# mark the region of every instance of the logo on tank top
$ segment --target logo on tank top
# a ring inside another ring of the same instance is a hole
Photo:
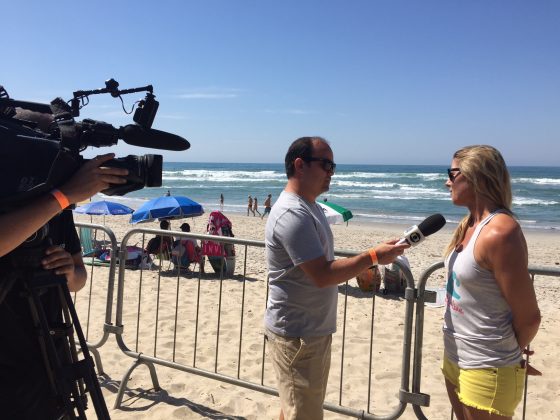
[[[460,281],[455,272],[451,271],[450,275],[448,276],[447,285],[446,304],[454,311],[458,312],[462,314],[463,311],[456,301],[460,301],[461,297],[457,290],[460,286]]]

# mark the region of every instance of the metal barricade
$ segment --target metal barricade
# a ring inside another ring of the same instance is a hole
[[[98,262],[93,250],[100,237],[97,232],[103,232],[104,236],[103,242],[106,249],[118,250],[118,244],[115,235],[112,230],[102,225],[86,223],[74,223],[78,231],[83,250],[86,250],[86,255],[83,259],[89,272],[87,287],[89,292],[87,298],[87,309],[84,323],[84,311],[78,297],[85,295],[82,293],[78,294],[74,294],[74,303],[80,315],[81,324],[83,326],[88,348],[94,356],[97,369],[100,375],[104,374],[104,370],[98,349],[107,341],[110,333],[114,332],[114,327],[112,320],[114,293],[114,282],[117,262],[117,258],[112,258],[101,275],[105,279],[105,270],[107,270],[106,301],[103,328],[91,327],[92,318],[91,313],[94,285],[98,279],[96,274],[100,271],[95,267]],[[102,336],[93,343],[90,343],[90,330],[102,331]]]
[[[168,367],[276,396],[278,391],[265,380],[265,372],[271,372],[273,368],[265,369],[267,359],[262,317],[268,295],[268,286],[265,271],[260,278],[249,277],[247,271],[248,249],[264,261],[264,242],[154,229],[134,229],[127,232],[121,243],[115,326],[111,331],[115,333],[119,348],[134,360],[121,381],[114,407],[120,407],[130,376],[137,366],[146,365],[150,372],[153,388],[160,390],[155,365]],[[397,262],[407,282],[404,298],[405,315],[402,324],[402,345],[400,386],[396,385],[398,395],[391,412],[379,415],[372,412],[373,361],[375,305],[375,295],[366,295],[346,283],[339,286],[339,292],[344,292],[343,310],[341,334],[334,334],[333,341],[332,386],[337,387],[338,402],[325,402],[324,409],[341,414],[366,419],[394,419],[400,417],[408,404],[427,405],[429,397],[410,390],[410,367],[412,343],[414,305],[417,298],[412,275],[409,268]],[[134,235],[142,235],[142,248],[145,243],[145,234],[160,235],[172,235],[177,239],[210,240],[234,245],[243,250],[236,255],[244,255],[242,268],[230,279],[226,279],[223,271],[215,275],[165,270],[160,260],[156,279],[154,271],[143,270],[127,285],[127,271],[124,264],[124,249]],[[358,384],[346,379],[344,367],[352,360],[346,360],[347,329],[348,321],[347,316],[350,306],[363,309],[363,305],[350,305],[349,297],[353,300],[356,296],[371,299],[370,323],[364,343],[369,349],[369,363],[367,377]],[[228,332],[233,328],[221,319],[223,305],[239,305],[239,332],[235,347],[230,344],[226,352],[222,351],[223,344],[222,330]],[[367,399],[362,410],[353,405],[343,405],[343,399],[356,392],[356,386],[367,388]],[[150,287],[155,300],[146,311],[154,322],[146,321],[141,309],[143,288]],[[260,363],[260,378],[244,379],[245,364],[252,364]],[[257,308],[246,308],[246,293],[262,293],[263,299]],[[209,317],[215,325],[211,334],[203,334],[201,328]],[[140,328],[155,328],[148,341],[140,337]],[[125,307],[130,308],[137,298],[136,314],[124,313]],[[357,252],[336,250],[336,256],[351,256]],[[227,363],[220,363],[222,353],[227,353]],[[125,299],[127,291],[138,296]],[[214,314],[204,311],[205,307],[213,308]],[[162,299],[168,299],[167,304],[161,305]],[[185,348],[188,335],[192,339]],[[192,314],[185,307],[195,308]],[[130,329],[135,321],[136,331]],[[171,290],[171,277],[175,282]],[[269,380],[275,382],[274,374]]]
[[[431,275],[440,269],[444,268],[444,262],[440,261],[431,265],[421,275],[418,282],[416,314],[415,339],[413,367],[412,389],[414,393],[421,394],[420,389],[420,384],[422,364],[423,337],[424,319],[424,302],[435,302],[435,297],[434,292],[426,290],[426,284]],[[529,265],[529,272],[533,281],[536,275],[558,277],[560,277],[560,269],[545,267],[533,266]],[[525,386],[522,413],[522,418],[525,419],[526,413],[527,399],[528,377],[526,374],[525,381]],[[413,404],[414,411],[418,419],[427,419],[420,405]],[[453,413],[451,409],[451,419],[453,419]]]

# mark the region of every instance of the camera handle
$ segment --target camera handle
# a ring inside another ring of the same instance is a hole
[[[25,280],[26,288],[28,292],[28,301],[33,321],[38,332],[39,343],[48,377],[54,396],[60,399],[64,416],[73,419],[86,419],[85,411],[87,407],[87,400],[86,393],[89,392],[98,419],[109,420],[110,416],[104,400],[94,367],[93,359],[88,350],[86,341],[75,310],[65,276],[34,276]],[[49,325],[40,296],[42,289],[56,287],[62,310],[63,320],[60,325]],[[61,337],[64,341],[64,361],[55,346],[54,337]],[[74,332],[77,336],[82,351],[83,359],[78,361]]]

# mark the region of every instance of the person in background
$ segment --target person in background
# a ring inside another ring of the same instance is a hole
[[[256,196],[255,195],[253,202],[253,216],[256,216],[255,212],[259,214],[259,216],[262,216],[260,212],[258,210],[258,200]]]
[[[526,365],[523,355],[525,349],[537,333],[541,318],[532,282],[528,270],[528,249],[523,233],[511,210],[512,196],[509,173],[500,152],[491,146],[476,145],[463,148],[454,153],[446,184],[454,205],[467,207],[468,213],[459,224],[446,250],[447,290],[443,330],[444,342],[444,356],[442,369],[450,401],[457,419],[511,419],[522,396]],[[540,374],[536,369],[530,368],[530,374]]]
[[[261,215],[261,219],[263,219],[266,214],[270,214],[271,208],[272,207],[271,200],[272,195],[270,194],[268,194],[268,195],[264,202],[264,206],[265,206],[263,214]]]
[[[254,217],[255,215],[253,208],[253,199],[251,195],[250,196],[249,194],[248,199],[247,215],[248,217],[250,212],[252,212]]]
[[[224,212],[223,211],[224,205],[224,197],[222,192],[220,195],[220,211]]]
[[[190,238],[184,238],[174,241],[172,253],[172,260],[175,265],[179,265],[182,267],[187,268],[189,264],[194,262],[199,263],[201,273],[204,273],[204,256],[202,256],[202,251],[196,239]],[[187,233],[191,231],[189,223],[185,222],[180,227],[181,231]]]
[[[269,273],[269,294],[265,316],[265,335],[269,344],[269,352],[276,375],[281,405],[280,419],[299,419],[314,420],[323,418],[323,405],[330,366],[331,338],[336,329],[338,285],[376,264],[388,264],[408,248],[408,244],[396,245],[397,239],[379,245],[353,257],[335,260],[334,253],[333,235],[322,209],[316,202],[317,197],[328,189],[336,167],[333,161],[333,153],[327,141],[319,137],[303,137],[293,142],[284,158],[288,182],[271,211],[266,223],[265,236],[266,256]]]
[[[158,234],[149,240],[146,249],[147,254],[160,255],[165,255],[171,253],[173,246],[174,241],[173,236],[169,235],[162,235]],[[170,230],[170,222],[164,219],[160,221],[160,230]]]

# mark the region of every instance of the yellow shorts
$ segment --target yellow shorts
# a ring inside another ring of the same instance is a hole
[[[269,353],[276,375],[282,411],[286,420],[323,420],[323,406],[326,390],[330,366],[331,346],[331,335],[321,337],[303,338],[295,338],[279,336],[267,330],[266,335],[269,345]]]
[[[513,416],[516,408],[521,400],[524,387],[525,375],[525,368],[518,366],[508,366],[496,368],[463,369],[444,356],[442,371],[445,378],[455,386],[455,390],[459,399],[464,405],[502,416]]]

